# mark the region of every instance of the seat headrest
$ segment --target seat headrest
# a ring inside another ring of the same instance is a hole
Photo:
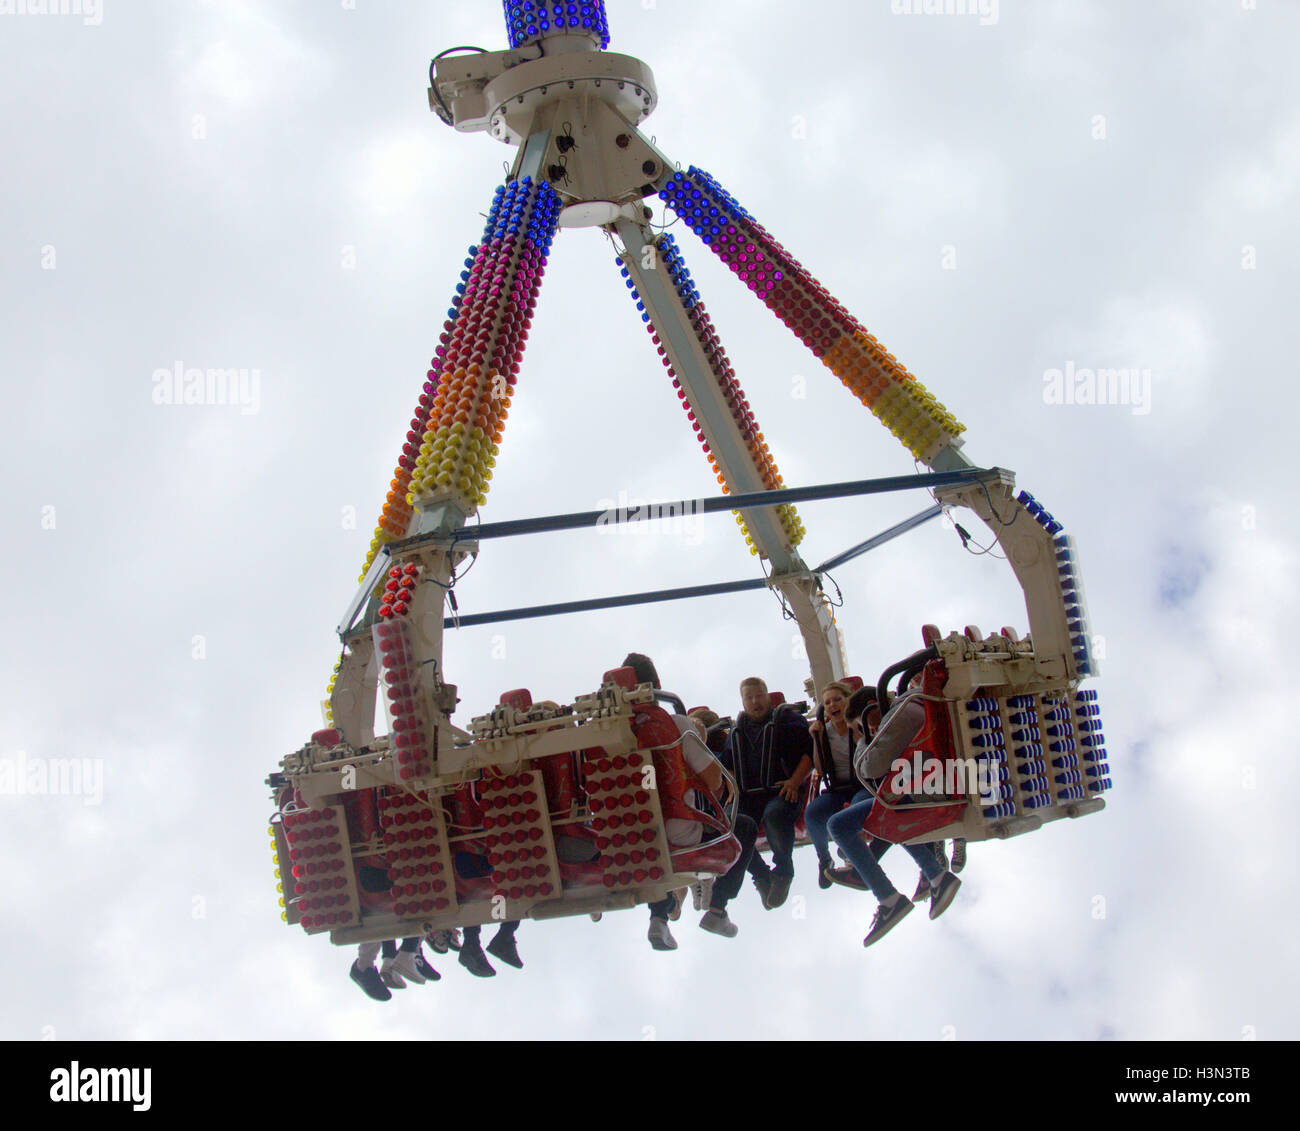
[[[614,684],[627,690],[634,690],[638,683],[635,670],[629,666],[623,666],[606,671],[601,679],[603,684]]]
[[[526,689],[516,689],[501,693],[499,700],[499,705],[510,706],[518,710],[525,710],[532,706],[533,701],[530,691]]]

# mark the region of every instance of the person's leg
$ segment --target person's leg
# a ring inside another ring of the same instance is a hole
[[[742,815],[754,823],[757,837],[757,826],[762,823],[766,800],[762,794],[742,795],[738,808],[738,817]],[[746,865],[746,870],[757,879],[768,875],[770,871],[760,853],[756,849],[750,852]]]
[[[804,812],[805,825],[816,851],[819,867],[823,867],[831,863],[827,822],[832,815],[840,810],[846,800],[841,792],[834,791],[824,793],[810,801]]]
[[[440,980],[441,975],[432,967],[424,957],[421,950],[422,939],[417,935],[402,940],[393,968],[404,977],[418,984],[423,982]]]
[[[728,902],[738,894],[754,848],[754,844],[757,837],[757,826],[754,820],[738,812],[734,829],[734,834],[740,843],[742,851],[737,860],[726,873],[715,881],[709,905],[710,910],[725,911]]]
[[[387,1001],[391,999],[392,993],[384,983],[379,970],[374,965],[380,950],[380,942],[366,942],[358,945],[358,956],[350,970],[350,977],[372,1000]]]
[[[904,849],[916,862],[920,868],[922,875],[932,884],[940,878],[947,870],[946,863],[937,850],[937,845],[930,843],[903,845]]]
[[[486,948],[488,953],[516,969],[522,969],[523,964],[518,952],[515,936],[521,921],[516,920],[502,922],[495,936]]]
[[[738,814],[735,822],[734,833],[741,846],[741,853],[730,869],[713,883],[708,907],[701,919],[700,926],[704,930],[727,937],[735,937],[739,929],[730,920],[727,913],[727,904],[739,891],[757,835],[757,826],[755,822],[742,814]]]
[[[397,940],[389,939],[382,942],[382,954],[385,959],[392,959],[396,957],[397,953]]]
[[[828,831],[852,866],[882,903],[898,894],[881,867],[872,851],[860,838],[862,824],[875,801],[870,793],[864,790],[856,794],[850,806],[833,815],[828,822]]]
[[[464,927],[462,947],[457,961],[476,977],[490,977],[495,975],[495,970],[488,961],[481,945],[481,927],[477,925]]]
[[[673,893],[669,893],[666,897],[660,900],[649,902],[648,906],[651,920],[661,919],[666,922],[675,905],[675,897]]]
[[[797,804],[777,795],[769,800],[764,809],[762,818],[773,853],[774,873],[779,876],[792,877],[794,873],[793,863],[794,829],[799,810]]]

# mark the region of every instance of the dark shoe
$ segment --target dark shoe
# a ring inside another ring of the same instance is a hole
[[[772,875],[768,872],[765,872],[752,875],[752,880],[760,896],[762,904],[765,909],[769,907],[768,901],[772,880]]]
[[[778,908],[786,902],[792,882],[794,876],[777,873],[772,875],[766,905],[769,910]]]
[[[915,904],[929,899],[932,893],[930,883],[924,874],[922,874],[915,892],[911,900]]]
[[[939,879],[932,892],[929,916],[933,921],[943,913],[951,903],[961,885],[962,881],[952,872],[948,871]]]
[[[499,933],[487,945],[487,952],[513,968],[522,969],[523,963],[518,952],[514,933]]]
[[[913,910],[914,905],[900,894],[896,898],[892,906],[882,903],[878,908],[870,929],[863,943],[864,947],[869,946],[878,941],[902,919]]]
[[[459,953],[458,962],[475,976],[485,978],[494,976],[496,972],[487,959],[479,945],[464,945]]]
[[[833,870],[834,866],[833,862],[828,858],[819,862],[819,869],[818,882],[819,888],[826,890],[833,886],[834,882],[829,873]]]
[[[832,882],[844,886],[860,891],[868,891],[868,886],[853,866],[829,869],[825,873]]]
[[[951,870],[954,874],[959,873],[964,869],[966,863],[967,853],[967,841],[963,838],[956,838],[953,843]]]
[[[350,970],[350,977],[368,996],[377,1001],[391,1001],[392,993],[384,984],[380,972],[373,965],[363,971],[355,961]]]
[[[417,951],[416,954],[414,964],[417,971],[426,981],[435,981],[440,980],[441,976],[439,972],[431,966],[425,958],[421,951]]]

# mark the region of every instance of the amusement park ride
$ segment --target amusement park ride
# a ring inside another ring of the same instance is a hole
[[[805,641],[814,694],[845,674],[837,628],[822,583],[823,572],[954,507],[968,507],[987,524],[1024,590],[1030,633],[922,630],[924,649],[885,670],[878,685],[918,675],[927,720],[911,745],[929,758],[980,768],[944,797],[909,794],[891,773],[865,827],[893,843],[1004,838],[1100,810],[1109,782],[1095,692],[1078,686],[1096,672],[1075,548],[1058,522],[1004,470],[976,468],[964,454],[956,419],[707,172],[679,168],[637,129],[658,103],[653,73],[636,58],[612,53],[603,1],[504,0],[510,50],[452,48],[430,66],[429,105],[441,120],[461,132],[483,132],[516,150],[508,181],[496,190],[481,241],[469,250],[355,594],[337,628],[344,648],[325,705],[327,725],[268,778],[276,808],[270,828],[285,921],[344,945],[508,919],[544,919],[630,907],[729,868],[741,849],[733,836],[735,782],[724,779],[730,797],[711,797],[685,765],[677,725],[627,667],[606,673],[602,686],[568,704],[534,704],[527,690],[510,691],[463,730],[449,720],[459,698],[441,663],[445,627],[767,587],[779,590]],[[702,510],[734,510],[752,552],[767,564],[760,579],[448,619],[458,567],[487,540],[607,522],[598,512],[466,527],[484,504],[550,247],[558,229],[603,228],[619,247],[618,266],[724,494]],[[682,220],[928,470],[924,474],[790,490],[784,485],[672,235],[652,225],[652,197]],[[796,501],[928,488],[934,506],[813,569],[797,552],[804,533]],[[665,820],[700,821],[705,833],[690,849],[668,842]],[[389,734],[375,734],[377,695],[387,703]],[[480,860],[477,870],[455,867],[468,856]]]

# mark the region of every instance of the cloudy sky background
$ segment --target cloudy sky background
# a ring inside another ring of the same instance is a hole
[[[1104,813],[1004,843],[974,845],[960,898],[937,924],[920,914],[865,953],[871,898],[817,890],[811,849],[800,850],[791,904],[766,914],[749,885],[733,906],[737,940],[704,935],[685,914],[673,955],[649,950],[644,911],[523,926],[525,968],[483,983],[444,959],[442,981],[372,1004],[346,979],[351,953],[281,925],[267,844],[265,775],[314,729],[349,598],[454,286],[510,150],[445,128],[426,108],[429,57],[454,45],[505,46],[495,0],[103,2],[102,18],[0,14],[0,146],[8,171],[0,216],[0,343],[8,427],[0,461],[10,639],[2,664],[0,762],[99,758],[103,797],[0,795],[0,954],[7,969],[0,1036],[11,1038],[1213,1038],[1296,1038],[1293,691],[1282,635],[1297,622],[1295,488],[1282,466],[1295,433],[1294,337],[1300,183],[1299,6],[1280,0],[1013,2],[973,15],[896,14],[889,4],[611,0],[612,45],[654,68],[661,104],[644,128],[670,156],[711,172],[965,423],[971,459],[1008,467],[1076,536],[1103,662],[1099,690],[1115,785]],[[484,520],[596,508],[602,499],[712,496],[717,487],[598,232],[569,231],[554,248]],[[461,725],[513,686],[569,702],[632,648],[648,652],[684,699],[734,712],[744,675],[797,694],[808,669],[774,597],[761,593],[451,633],[445,667],[462,692]],[[910,472],[913,460],[680,224],[676,235],[789,486]],[[727,515],[671,531],[550,535],[490,545],[458,589],[462,612],[758,575]],[[1023,603],[1006,563],[965,553],[950,528],[935,523],[837,571],[850,666],[868,677],[918,645],[920,624],[1026,627]],[[812,564],[922,508],[922,494],[801,505]],[[1046,404],[1044,372],[1067,365],[1151,370],[1150,409]],[[155,405],[154,370],[177,365],[258,370],[257,405]],[[909,892],[915,869],[900,852],[888,871]]]

